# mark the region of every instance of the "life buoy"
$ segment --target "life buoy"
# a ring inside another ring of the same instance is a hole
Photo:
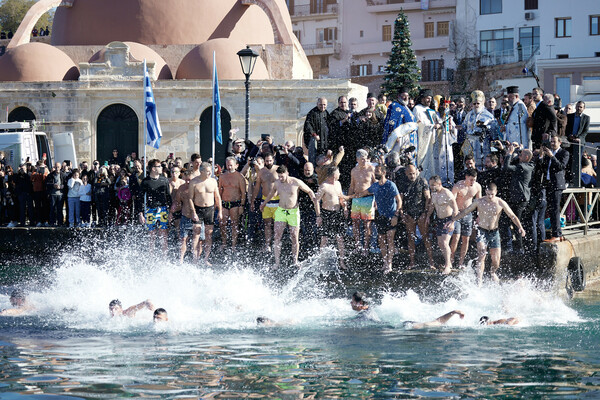
[[[568,271],[572,289],[579,292],[584,291],[586,283],[585,280],[585,275],[583,265],[580,257],[574,257],[570,259],[568,266]]]

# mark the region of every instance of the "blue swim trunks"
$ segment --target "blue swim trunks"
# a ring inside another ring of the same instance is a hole
[[[501,242],[499,233],[498,229],[489,230],[478,228],[478,232],[476,240],[478,243],[481,242],[485,244],[489,248],[501,248]]]
[[[167,230],[168,228],[168,209],[165,205],[160,207],[147,209],[145,217],[146,219],[146,227],[148,231],[152,231],[156,229]]]

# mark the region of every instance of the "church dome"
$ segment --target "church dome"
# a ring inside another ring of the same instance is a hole
[[[171,71],[165,60],[155,51],[149,47],[136,42],[123,42],[129,47],[130,61],[142,61],[146,58],[146,61],[153,61],[155,64],[155,69],[157,72],[157,79],[160,80],[174,79]],[[89,59],[88,63],[100,62],[104,62],[105,59],[106,47],[97,52]]]
[[[197,46],[190,51],[182,60],[177,70],[176,79],[212,79],[213,55],[213,50],[216,54],[216,59],[219,80],[241,80],[245,79],[245,75],[243,74],[237,52],[246,47],[243,42],[229,39],[213,39]],[[252,74],[252,79],[270,79],[266,66],[259,56]]]
[[[274,43],[274,35],[271,23],[265,12],[257,5],[242,5],[239,0],[182,0],[174,1],[138,0],[74,0],[72,7],[57,7],[54,18],[51,39],[53,45],[105,45],[113,41],[128,41],[146,44],[198,44],[214,38],[229,38],[242,40],[246,43]]]
[[[0,81],[13,81],[36,82],[74,80],[79,79],[79,70],[69,56],[59,49],[44,43],[36,42],[31,42],[7,50],[5,54],[0,57]]]

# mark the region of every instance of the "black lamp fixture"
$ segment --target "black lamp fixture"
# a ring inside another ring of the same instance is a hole
[[[249,90],[250,82],[249,80],[255,66],[259,54],[253,50],[247,45],[246,48],[239,51],[237,54],[240,60],[241,67],[244,74],[246,78],[245,82],[246,96],[246,104],[245,127],[245,139],[248,140],[249,134]]]

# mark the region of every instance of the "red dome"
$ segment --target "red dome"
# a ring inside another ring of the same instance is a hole
[[[13,81],[36,82],[52,81],[75,80],[79,79],[79,70],[70,57],[60,50],[50,45],[38,42],[33,42],[18,46],[8,50],[4,55],[0,57],[0,81]]]
[[[54,18],[51,39],[53,45],[105,45],[113,41],[130,41],[145,44],[196,44],[217,38],[231,38],[242,40],[246,43],[274,43],[274,34],[269,18],[261,8],[255,5],[246,6],[241,4],[239,0],[182,0],[160,1],[152,0],[74,0],[72,7],[57,7]]]
[[[237,52],[245,47],[241,42],[229,39],[212,39],[192,49],[182,60],[177,70],[176,79],[212,79],[213,57],[213,50],[216,54],[216,60],[219,80],[238,80],[245,79],[245,75],[243,74]],[[269,79],[269,75],[266,67],[262,59],[258,58],[252,75],[252,79]]]

